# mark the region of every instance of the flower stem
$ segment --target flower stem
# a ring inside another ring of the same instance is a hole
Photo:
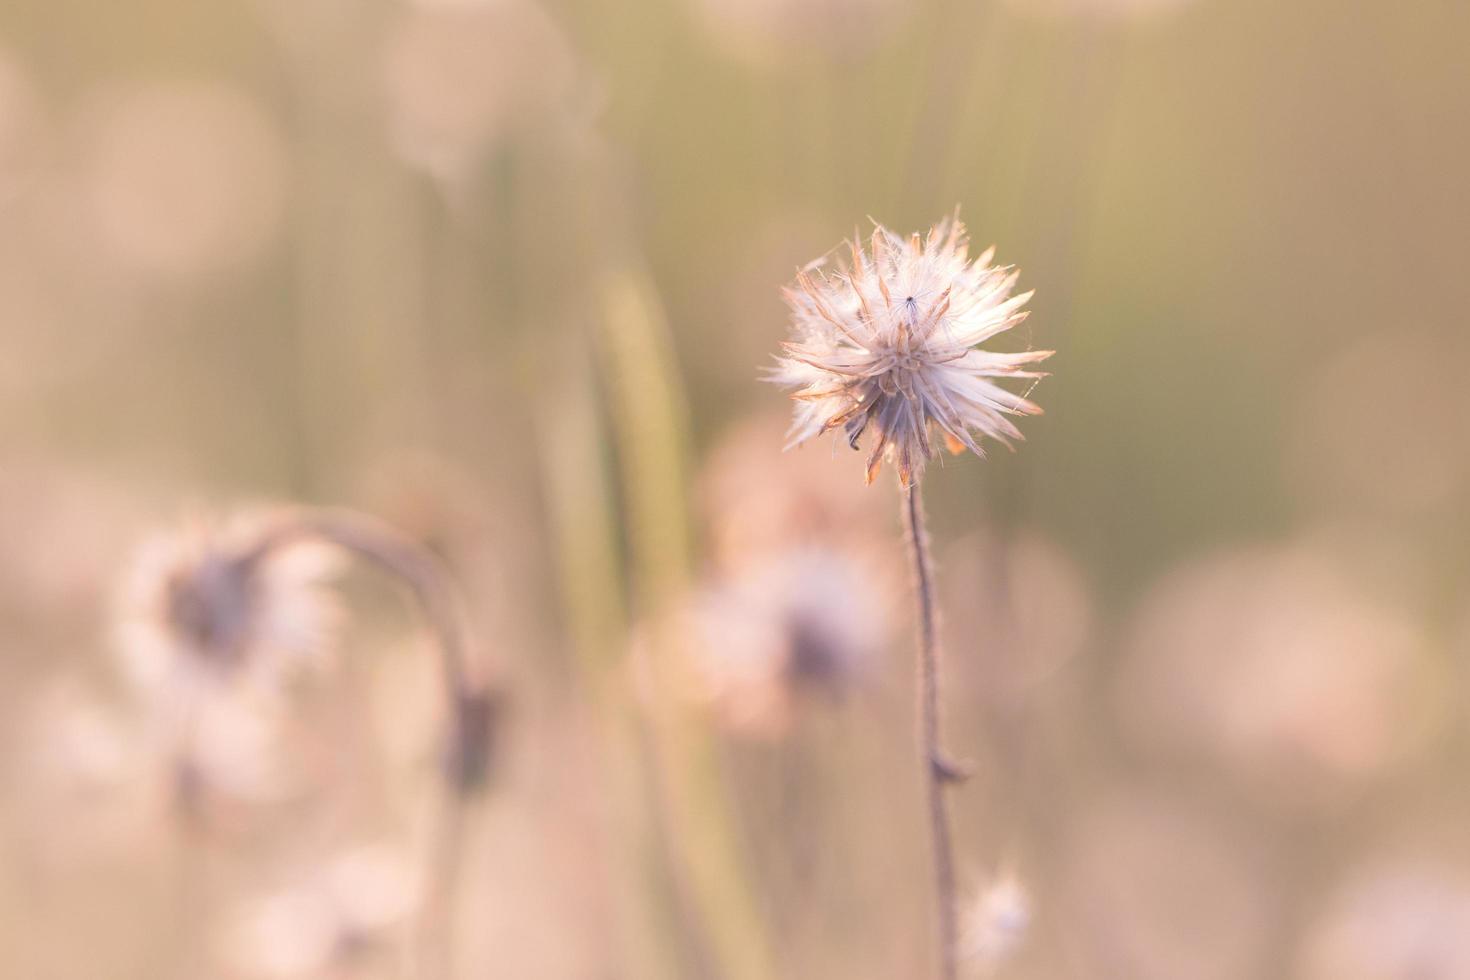
[[[916,480],[903,490],[904,521],[913,561],[919,612],[918,678],[919,684],[919,736],[930,823],[941,979],[954,980],[958,976],[956,896],[952,838],[945,798],[946,784],[959,778],[957,771],[946,761],[940,746],[940,695],[937,631],[937,608],[921,492]]]
[[[338,509],[301,509],[283,522],[258,545],[258,554],[302,540],[324,541],[388,573],[410,589],[434,638],[439,656],[450,730],[445,752],[443,797],[432,829],[428,896],[419,927],[421,949],[417,975],[447,978],[453,974],[454,930],[467,807],[488,776],[497,724],[504,707],[502,694],[489,683],[470,654],[461,599],[449,575],[430,551],[388,526],[359,513]]]
[[[468,795],[480,787],[486,775],[494,730],[503,706],[500,693],[488,682],[469,653],[460,599],[448,574],[433,555],[423,547],[383,523],[351,511],[332,508],[303,508],[285,519],[257,545],[257,556],[304,539],[328,543],[389,573],[411,590],[434,638],[439,657],[451,732],[445,762],[447,779],[458,792]]]

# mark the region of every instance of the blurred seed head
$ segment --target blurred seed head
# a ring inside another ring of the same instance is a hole
[[[1265,801],[1290,807],[1326,805],[1424,749],[1442,727],[1445,707],[1441,669],[1416,618],[1390,603],[1382,591],[1362,589],[1342,569],[1308,548],[1241,549],[1206,558],[1171,573],[1152,590],[1132,619],[1116,704],[1125,728],[1143,743],[1173,753],[1183,752],[1215,759]]]
[[[124,270],[166,282],[213,274],[240,266],[260,256],[277,232],[283,215],[286,179],[285,150],[275,120],[244,90],[217,81],[135,83],[96,94],[82,130],[85,200],[103,252]]]
[[[875,667],[889,626],[885,600],[873,573],[851,557],[831,550],[805,549],[782,555],[761,566],[752,567],[708,590],[694,606],[689,641],[700,691],[714,705],[721,719],[733,730],[748,735],[776,737],[786,733],[804,702],[812,698],[839,698],[863,681]]]
[[[529,127],[555,118],[566,109],[575,89],[575,58],[562,32],[539,4],[528,0],[458,0],[454,2],[420,2],[407,8],[387,40],[384,66],[389,118],[394,146],[405,161],[444,181],[457,182],[501,143]]]
[[[1470,976],[1470,877],[1463,868],[1420,859],[1381,862],[1376,866],[1359,869],[1329,900],[1308,933],[1298,956],[1298,969],[1293,975],[1301,980],[1440,980]]]
[[[1032,918],[1031,897],[1018,878],[1010,874],[1003,874],[988,882],[976,895],[965,914],[961,954],[977,971],[987,975],[1010,957],[1024,940]]]
[[[772,67],[793,60],[810,57],[815,51],[828,56],[857,56],[876,47],[898,27],[916,6],[911,0],[696,0],[710,39],[728,54],[748,63]]]
[[[239,975],[263,978],[352,977],[356,968],[385,959],[404,938],[405,927],[420,900],[420,886],[409,859],[384,845],[356,846],[303,873],[296,883],[239,911],[219,943],[223,960]]]
[[[325,654],[340,615],[338,606],[323,586],[336,567],[336,554],[322,546],[300,543],[280,544],[273,540],[277,514],[244,515],[227,521],[197,520],[177,530],[160,533],[143,543],[121,584],[118,613],[118,649],[134,679],[147,688],[158,689],[180,681],[189,686],[216,687],[242,677],[264,682],[267,688],[282,680],[290,670],[318,661]]]
[[[985,455],[979,440],[987,437],[1009,445],[1023,436],[1007,416],[1040,414],[1038,405],[995,384],[994,378],[1035,379],[1044,375],[1031,367],[1050,356],[1050,351],[992,353],[976,346],[1022,322],[1030,293],[1010,296],[1019,274],[1009,268],[991,266],[992,248],[971,263],[964,226],[955,218],[939,222],[924,239],[917,234],[904,239],[878,224],[867,249],[856,239],[849,243],[851,261],[828,274],[817,263],[800,273],[785,295],[792,312],[793,340],[786,343],[768,379],[791,389],[797,405],[787,448],[839,427],[854,450],[865,433],[870,441],[865,477],[870,483],[885,460],[896,467],[901,485],[908,486],[938,452],[934,439],[939,434],[950,451]]]

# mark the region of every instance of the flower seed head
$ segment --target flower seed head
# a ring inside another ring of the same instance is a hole
[[[136,678],[149,686],[180,676],[189,680],[221,680],[249,673],[277,674],[292,662],[308,659],[325,649],[339,612],[322,586],[335,567],[334,555],[322,548],[301,543],[279,544],[272,537],[274,522],[269,516],[244,518],[221,524],[203,523],[149,540],[140,551],[122,586],[119,629],[120,650]]]
[[[901,484],[908,487],[937,450],[931,438],[936,427],[950,451],[984,454],[979,439],[988,436],[1008,445],[1023,436],[1007,416],[1040,414],[1041,409],[1026,398],[1002,388],[993,378],[1042,378],[1032,366],[1050,357],[1050,350],[997,353],[977,349],[977,345],[1019,323],[1031,292],[1011,296],[1018,275],[1012,268],[991,266],[992,249],[970,262],[964,226],[955,218],[942,221],[923,239],[916,233],[905,240],[878,224],[867,248],[856,238],[850,243],[850,261],[830,273],[809,265],[784,292],[792,313],[794,339],[786,343],[768,380],[794,389],[796,408],[787,448],[839,426],[854,449],[865,435],[871,440],[865,475],[870,484],[885,458],[896,467]]]
[[[869,678],[877,667],[889,623],[879,576],[855,555],[822,547],[804,547],[743,569],[707,591],[693,611],[691,652],[700,689],[727,727],[746,736],[777,738],[787,733],[799,713],[814,700],[838,701]]]

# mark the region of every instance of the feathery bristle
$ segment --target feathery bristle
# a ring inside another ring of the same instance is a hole
[[[1013,268],[992,266],[993,247],[971,263],[963,226],[955,217],[938,223],[926,236],[901,237],[876,224],[867,251],[857,235],[849,242],[850,267],[826,273],[809,265],[783,293],[792,312],[793,340],[785,342],[768,379],[791,389],[797,406],[787,448],[840,426],[855,450],[864,435],[872,441],[864,471],[870,484],[885,461],[896,467],[901,485],[910,486],[938,451],[929,429],[939,428],[945,448],[984,455],[979,440],[988,437],[1008,446],[1023,436],[1007,416],[1042,414],[1039,406],[990,380],[1003,377],[1040,378],[1045,374],[1028,368],[1052,355],[1050,351],[996,353],[978,349],[980,343],[1023,322],[1031,292],[1010,295],[1018,276]]]

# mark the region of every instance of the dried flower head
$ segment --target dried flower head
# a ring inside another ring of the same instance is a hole
[[[321,586],[335,566],[334,553],[319,546],[279,541],[272,532],[275,522],[268,518],[245,518],[222,524],[199,522],[176,533],[161,534],[142,546],[122,590],[119,629],[120,651],[137,679],[150,687],[174,677],[208,682],[250,673],[278,676],[281,670],[322,652],[338,617],[338,607]]]
[[[729,727],[744,734],[777,737],[786,731],[803,702],[813,697],[840,698],[868,676],[879,656],[888,625],[881,583],[865,564],[839,551],[804,547],[752,567],[707,592],[694,612],[693,652],[700,688]]]
[[[975,346],[1019,323],[1030,294],[1010,295],[1018,275],[1012,268],[992,266],[993,248],[970,262],[964,226],[953,217],[937,224],[924,239],[916,233],[905,240],[877,224],[867,251],[856,237],[850,242],[851,262],[830,273],[821,271],[819,262],[801,271],[785,295],[792,312],[794,339],[786,343],[768,379],[793,389],[797,406],[787,448],[840,426],[855,450],[865,432],[872,435],[865,476],[870,483],[886,458],[897,468],[901,484],[909,486],[935,452],[930,425],[938,427],[949,450],[985,455],[978,438],[989,437],[1007,444],[1023,436],[1006,415],[1040,414],[1041,409],[1026,398],[1001,388],[992,378],[1042,378],[1031,366],[1050,356],[1050,351],[999,353],[978,350]]]

